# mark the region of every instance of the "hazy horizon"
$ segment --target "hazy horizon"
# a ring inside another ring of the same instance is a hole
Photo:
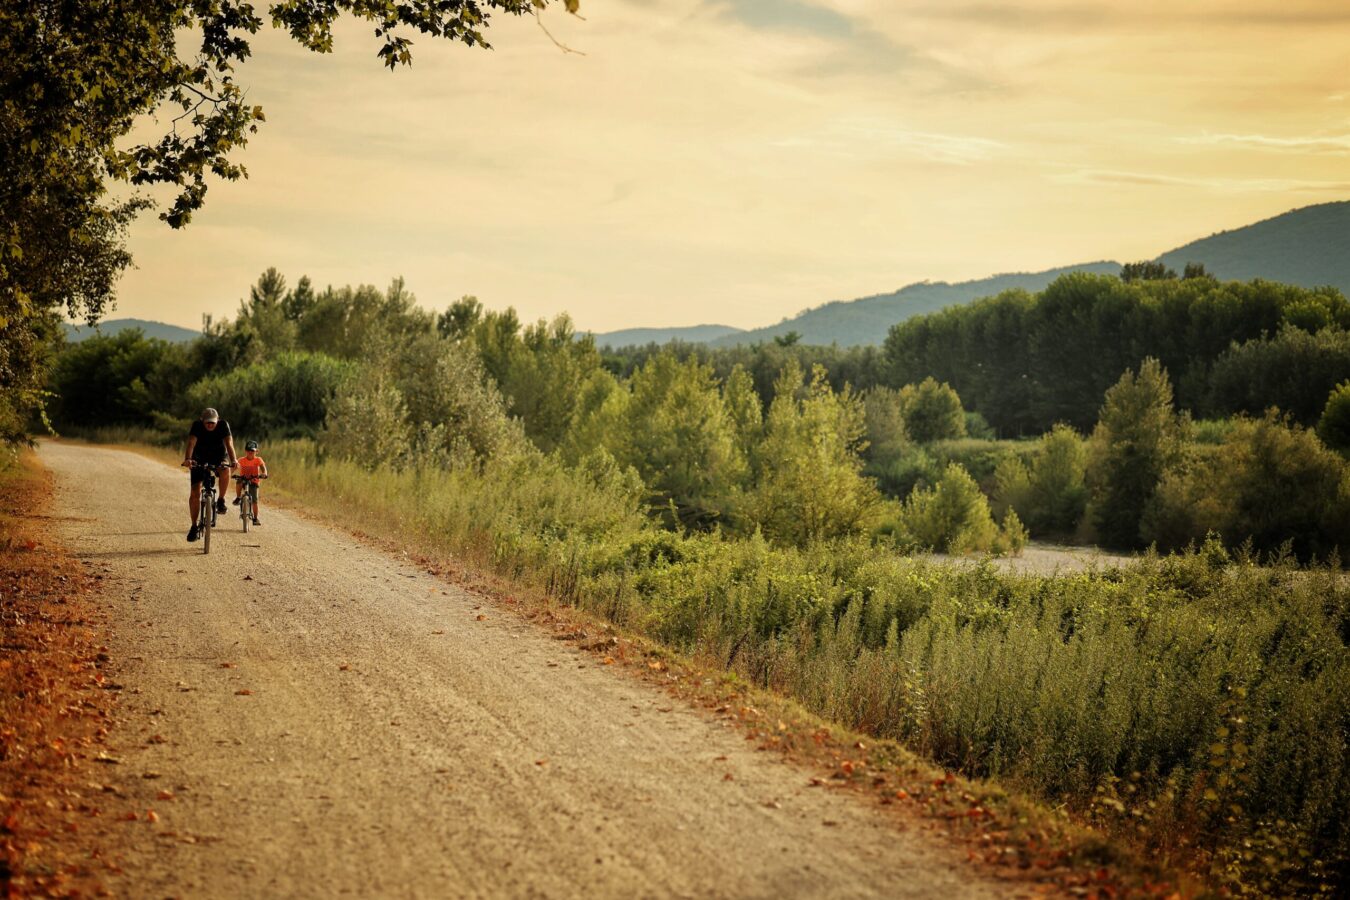
[[[556,37],[587,55],[565,54],[529,19],[493,18],[490,53],[419,38],[412,68],[390,73],[379,67],[368,25],[344,22],[332,56],[312,55],[265,27],[239,77],[269,118],[240,158],[252,177],[234,184],[213,182],[206,206],[186,230],[174,233],[149,214],[132,228],[129,244],[138,265],[123,278],[112,318],[144,318],[196,329],[203,313],[231,317],[261,271],[274,265],[293,283],[307,273],[318,286],[369,283],[382,287],[401,274],[424,307],[439,309],[465,293],[531,320],[566,310],[584,331],[716,323],[752,329],[826,302],[882,293],[922,280],[960,281],[1100,260],[1149,258],[1187,242],[1311,204],[1350,198],[1350,96],[1339,49],[1350,32],[1350,8],[1265,2],[885,3],[877,0],[680,0],[654,9],[636,0],[590,1],[583,22],[552,11],[545,18]]]

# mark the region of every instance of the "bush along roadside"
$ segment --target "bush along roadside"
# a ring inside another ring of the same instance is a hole
[[[1299,568],[1289,557],[1259,562],[1211,542],[1170,558],[1146,557],[1131,568],[1057,577],[1000,574],[991,566],[953,568],[909,558],[862,538],[783,547],[763,539],[665,531],[645,515],[641,482],[600,456],[577,468],[534,453],[475,465],[368,469],[320,455],[307,441],[270,447],[269,461],[298,500],[369,532],[388,534],[481,568],[802,703],[806,709],[850,729],[899,741],[939,764],[973,776],[994,776],[1003,784],[1066,808],[1165,861],[1184,861],[1230,892],[1328,892],[1345,882],[1350,856],[1350,757],[1350,587],[1335,567]]]

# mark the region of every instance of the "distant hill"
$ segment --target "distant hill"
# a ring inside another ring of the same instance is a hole
[[[709,343],[725,337],[741,333],[741,329],[723,325],[705,325],[664,328],[637,328],[594,334],[596,345],[616,347],[644,345],[650,343],[664,344],[676,340],[689,343]]]
[[[1300,208],[1250,225],[1204,238],[1163,254],[1157,259],[1180,273],[1187,262],[1202,262],[1210,273],[1223,280],[1250,280],[1259,278],[1307,287],[1331,285],[1350,297],[1350,200]]]
[[[852,345],[879,344],[885,339],[889,327],[911,317],[928,313],[950,306],[964,304],[1014,288],[1038,292],[1062,274],[1081,271],[1116,274],[1122,269],[1120,263],[1103,261],[1031,273],[1006,274],[961,283],[925,282],[910,285],[892,293],[848,301],[836,301],[807,311],[777,324],[724,337],[710,342],[716,347],[764,341],[795,331],[800,333],[802,343]]]
[[[69,342],[78,342],[97,334],[111,336],[128,329],[140,329],[147,337],[160,339],[173,343],[187,342],[199,337],[202,332],[158,322],[131,318],[102,321],[93,327],[65,323],[66,337]]]
[[[1350,200],[1306,207],[1184,245],[1156,258],[1180,273],[1187,262],[1201,262],[1211,274],[1225,280],[1249,280],[1260,278],[1307,287],[1334,286],[1350,297]],[[1118,274],[1121,263],[1104,261],[1024,274],[1009,274],[960,283],[928,282],[913,284],[892,293],[825,304],[774,325],[703,340],[716,347],[765,341],[795,331],[804,343],[852,345],[881,344],[891,326],[911,317],[970,302],[1015,287],[1037,292],[1063,273],[1082,271],[1105,274]],[[652,334],[678,331],[674,329],[649,329]]]

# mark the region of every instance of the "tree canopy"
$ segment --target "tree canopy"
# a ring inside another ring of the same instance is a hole
[[[271,2],[263,13],[247,0],[11,0],[0,5],[0,155],[6,174],[0,182],[0,440],[18,439],[28,413],[39,405],[43,343],[60,311],[95,321],[112,301],[117,278],[132,260],[125,246],[125,229],[133,218],[153,204],[136,189],[163,184],[175,193],[159,216],[172,227],[183,227],[205,200],[208,175],[232,181],[247,174],[237,155],[265,117],[261,107],[248,103],[235,68],[251,56],[251,41],[267,20],[315,53],[332,51],[334,23],[348,15],[372,25],[381,63],[391,69],[411,63],[413,34],[488,48],[484,34],[492,13],[527,14],[546,8],[548,0],[346,0]],[[167,132],[130,147],[124,145],[134,126],[154,112],[167,122]],[[561,0],[567,11],[576,12],[579,0]]]

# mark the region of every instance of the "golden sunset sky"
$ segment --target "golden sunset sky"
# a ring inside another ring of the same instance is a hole
[[[242,156],[249,180],[212,186],[205,209],[179,234],[147,215],[129,235],[137,267],[123,278],[115,317],[132,316],[197,327],[203,313],[231,316],[263,268],[276,265],[292,284],[305,273],[319,286],[387,282],[401,274],[424,306],[437,309],[468,293],[492,309],[513,306],[528,320],[568,310],[582,330],[717,323],[754,328],[827,301],[885,292],[918,280],[961,280],[1096,260],[1148,258],[1187,241],[1309,204],[1350,198],[1350,9],[1345,0],[1110,0],[1106,2],[969,2],[957,0],[582,0],[583,22],[552,9],[544,19],[558,39],[586,54],[562,54],[532,19],[493,18],[490,52],[419,38],[411,69],[381,69],[369,25],[348,21],[331,56],[312,55],[266,27],[240,77],[269,118]]]

